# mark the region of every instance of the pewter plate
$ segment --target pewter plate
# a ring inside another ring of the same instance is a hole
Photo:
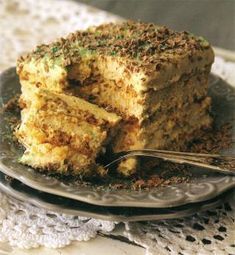
[[[7,118],[7,113],[0,113],[0,171],[10,176],[35,189],[56,195],[96,205],[111,206],[147,207],[166,208],[184,205],[188,203],[192,203],[204,201],[210,199],[235,186],[235,177],[209,173],[201,169],[193,169],[194,177],[194,181],[190,183],[170,185],[165,187],[155,188],[148,191],[143,190],[139,191],[127,190],[102,190],[98,189],[94,186],[83,187],[75,183],[68,183],[49,176],[44,175],[31,168],[17,162],[23,151],[13,143]],[[230,86],[223,81],[212,76],[210,83],[211,84],[209,93],[213,100],[212,110],[215,115],[215,122],[218,126],[229,121],[234,123],[235,117],[235,89]],[[20,91],[20,85],[14,68],[11,68],[0,75],[0,104],[6,103],[13,96]],[[235,144],[233,143],[232,147],[224,153],[235,154]],[[235,139],[235,123],[233,126],[233,142]]]
[[[61,213],[70,214],[74,216],[79,216],[95,218],[104,220],[125,222],[128,221],[135,221],[156,220],[171,219],[189,216],[202,211],[214,208],[222,204],[229,194],[223,194],[215,198],[202,202],[194,203],[172,208],[147,208],[125,207],[107,207],[94,205],[59,196],[41,192],[26,185],[15,179],[7,180],[6,175],[0,172],[0,190],[12,197],[20,201],[29,203],[38,207],[57,213]]]

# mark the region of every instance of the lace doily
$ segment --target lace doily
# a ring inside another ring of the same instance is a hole
[[[95,237],[98,231],[109,232],[113,230],[115,226],[114,222],[105,221],[67,215],[51,212],[25,203],[23,204],[13,199],[9,199],[6,195],[0,192],[0,241],[4,242],[8,241],[12,246],[16,246],[20,248],[30,248],[42,246],[53,248],[59,248],[68,245],[73,241],[87,241],[92,238]]]
[[[1,48],[0,55],[0,71],[14,65],[17,57],[21,53],[32,48],[39,43],[51,41],[55,38],[66,34],[77,29],[82,29],[92,25],[97,25],[104,22],[119,20],[116,16],[71,1],[55,0],[0,0],[0,44]],[[215,210],[197,214],[192,217],[180,219],[125,224],[125,236],[146,248],[146,254],[154,254],[158,255],[173,254],[183,255],[190,254],[213,255],[235,254],[235,192],[230,197],[230,202]],[[57,248],[69,245],[73,240],[84,241],[94,237],[100,231],[108,233],[115,228],[115,223],[105,221],[59,214],[41,209],[34,206],[11,199],[0,192],[0,241],[9,243],[13,246],[28,248],[43,246]],[[235,86],[235,63],[227,62],[221,58],[217,57],[211,71],[224,79],[229,83]]]
[[[211,254],[222,255],[235,254],[235,196],[233,205],[226,203],[215,210],[196,214],[192,217],[188,217],[180,219],[155,221],[139,223],[126,223],[126,230],[125,234],[129,240],[141,245],[146,248],[146,255],[159,255],[157,254],[166,255],[194,255],[198,254],[207,255]]]
[[[47,43],[56,38],[67,35],[69,32],[73,32],[79,29],[85,29],[90,26],[100,24],[106,22],[116,21],[120,18],[89,6],[71,1],[55,0],[0,0],[0,47],[0,71],[8,67],[15,66],[17,57],[25,51],[29,51],[37,45],[41,43]]]

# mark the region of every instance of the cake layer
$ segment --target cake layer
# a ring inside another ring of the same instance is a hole
[[[181,111],[181,110],[185,104],[191,104],[194,102],[203,100],[207,96],[208,88],[208,81],[209,69],[204,72],[198,72],[188,76],[182,76],[180,80],[165,88],[156,92],[152,90],[148,92],[148,96],[146,96],[146,111],[141,119],[146,120],[145,124],[154,119],[157,114],[164,114],[164,112],[175,110]]]
[[[37,168],[52,170],[59,172],[70,172],[83,175],[88,175],[94,173],[97,168],[95,164],[95,159],[102,149],[110,139],[117,128],[120,118],[115,114],[106,112],[106,111],[81,99],[74,97],[51,92],[46,90],[39,89],[35,94],[30,109],[23,110],[22,122],[19,128],[16,132],[16,136],[26,149],[22,158],[21,162]]]
[[[189,118],[184,122],[182,119],[181,125],[176,126],[169,130],[168,131],[160,130],[157,131],[150,136],[148,138],[148,143],[146,144],[146,148],[154,148],[169,149],[168,144],[170,144],[173,142],[177,144],[179,140],[179,138],[183,138],[185,134],[186,135],[189,134],[193,134],[194,131],[199,130],[202,128],[209,128],[211,124],[211,118],[207,115],[209,114],[205,113],[196,118]],[[188,126],[187,125],[187,121],[190,120],[192,125]],[[193,137],[192,135],[191,140]],[[186,142],[185,139],[184,142]]]
[[[159,114],[149,123],[144,126],[139,125],[137,121],[133,122],[126,123],[113,143],[113,147],[114,151],[118,151],[134,149],[139,149],[154,146],[151,148],[159,148],[160,145],[164,143],[165,140],[173,140],[187,129],[189,129],[189,132],[196,127],[196,128],[200,129],[201,126],[209,127],[211,123],[211,118],[209,115],[210,102],[210,98],[205,98],[202,102],[194,103],[187,105],[187,104],[182,107],[180,111],[177,109],[171,112],[162,112]],[[173,131],[177,129],[177,133]],[[205,120],[203,119],[205,116]]]
[[[69,87],[69,78],[77,79],[81,84],[85,84],[98,75],[106,81],[114,80],[117,84],[124,84],[132,89],[135,93],[140,94],[150,89],[159,90],[172,84],[180,79],[182,75],[186,75],[198,70],[202,70],[210,68],[214,57],[213,52],[207,41],[200,37],[196,37],[186,32],[175,32],[165,27],[161,27],[151,24],[130,21],[119,24],[109,24],[74,33],[67,37],[49,45],[40,45],[35,51],[28,55],[19,59],[17,66],[17,71],[19,75],[22,86],[22,96],[24,100],[30,102],[32,87],[40,87],[59,92],[64,92],[65,89]]]
[[[196,101],[190,104],[187,103],[183,105],[180,109],[175,108],[168,111],[159,112],[151,116],[151,121],[147,122],[144,126],[143,123],[140,127],[144,130],[144,134],[148,135],[155,132],[157,129],[171,130],[173,126],[181,125],[181,120],[186,120],[187,122],[187,117],[195,117],[195,118],[199,117],[206,112],[209,116],[209,111],[211,103],[211,99],[210,97],[206,97],[200,101]],[[188,126],[192,123],[188,122]]]
[[[212,120],[208,113],[202,113],[199,118],[190,117],[185,121],[183,120],[181,121],[180,125],[173,128],[169,131],[165,131],[161,129],[156,130],[156,132],[151,135],[147,138],[145,144],[144,142],[140,143],[141,139],[137,139],[139,130],[137,127],[134,132],[127,134],[127,136],[122,135],[117,138],[116,148],[115,146],[113,150],[120,151],[126,151],[132,149],[139,149],[144,148],[155,149],[159,149],[174,150],[183,151],[187,150],[187,143],[191,142],[196,138],[200,136],[206,129],[210,128]],[[138,158],[133,157],[123,161],[118,167],[118,172],[125,176],[129,176],[135,173],[139,167],[139,162]],[[188,126],[188,121],[192,124]],[[129,143],[124,139],[128,139]]]
[[[116,112],[123,116],[126,120],[130,117],[138,118],[140,122],[148,118],[154,113],[166,111],[172,108],[176,108],[180,109],[186,102],[190,104],[195,100],[199,100],[207,95],[208,85],[208,77],[209,69],[208,71],[193,73],[186,76],[182,76],[180,80],[163,89],[156,91],[151,89],[139,95],[129,86],[122,83],[117,83],[114,81],[106,81],[100,80],[84,86],[77,86],[76,83],[72,85],[68,93],[79,96],[83,98],[107,109],[107,110]]]

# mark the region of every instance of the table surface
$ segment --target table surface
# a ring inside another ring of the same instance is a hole
[[[64,248],[58,249],[40,248],[27,250],[19,249],[15,249],[6,255],[107,255],[111,254],[106,252],[111,250],[113,255],[144,255],[145,253],[144,248],[130,244],[115,240],[98,236],[94,239],[84,242],[74,242],[70,245]],[[0,247],[0,255],[4,255],[1,252],[1,244]],[[157,254],[160,255],[162,254]]]
[[[233,0],[172,0],[112,0],[82,0],[79,2],[84,2],[127,18],[144,20],[166,25],[179,30],[188,30],[196,34],[202,35],[209,39],[214,45],[233,50],[235,50],[235,1]],[[0,69],[2,70],[15,64],[15,59],[21,52],[24,47],[29,48],[46,38],[50,40],[59,35],[58,31],[54,30],[54,35],[44,33],[39,24],[40,20],[36,23],[32,22],[30,27],[26,32],[23,25],[17,27],[17,23],[29,21],[24,17],[28,15],[24,9],[20,9],[20,13],[16,14],[17,10],[16,5],[17,0],[10,0],[6,10],[0,9],[0,45],[2,49],[1,53],[3,58],[0,57]],[[6,246],[0,244],[0,250],[4,247],[6,254],[19,255],[33,254],[38,255],[43,254],[55,254],[67,255],[84,254],[88,255],[93,254],[107,254],[107,249],[116,255],[132,254],[139,255],[144,254],[144,249],[133,245],[99,236],[99,237],[88,242],[75,242],[66,248],[54,250],[43,248],[28,251],[16,249],[10,252]],[[73,30],[81,25],[76,23],[71,22],[71,27],[65,27],[66,24],[61,24],[61,28],[63,33],[70,29]],[[53,19],[48,19],[46,23],[49,27],[55,25]],[[9,11],[7,18],[3,15],[5,10]],[[35,17],[39,15],[35,9]],[[5,59],[4,55],[12,56]],[[42,32],[41,37],[37,36]]]

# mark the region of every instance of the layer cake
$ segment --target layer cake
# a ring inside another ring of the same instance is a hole
[[[127,21],[119,24],[107,24],[96,27],[92,27],[85,31],[78,31],[51,44],[38,46],[35,51],[19,59],[17,69],[22,87],[21,104],[25,110],[30,109],[37,87],[61,94],[82,98],[120,116],[123,121],[122,127],[110,144],[114,152],[125,150],[146,148],[181,149],[201,130],[210,126],[212,120],[209,114],[210,100],[207,96],[208,84],[208,77],[214,57],[213,51],[209,44],[204,38],[195,36],[187,32],[176,32],[164,27],[142,22]],[[136,161],[132,159],[122,164],[118,169],[123,175],[130,175],[136,171]]]

